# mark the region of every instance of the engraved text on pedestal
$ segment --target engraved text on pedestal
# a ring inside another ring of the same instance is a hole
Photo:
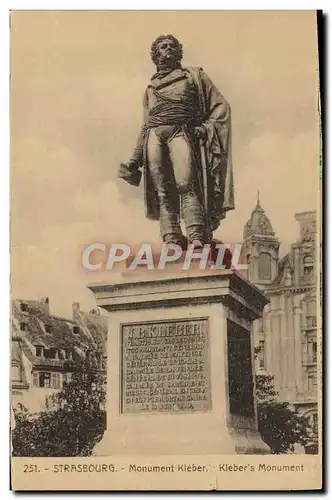
[[[211,409],[210,385],[208,351],[208,319],[175,320],[174,321],[124,325],[122,327],[122,413],[150,412],[204,411]]]

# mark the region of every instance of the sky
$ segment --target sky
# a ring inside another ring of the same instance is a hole
[[[150,57],[150,45],[158,35],[172,33],[183,43],[184,56],[183,63],[202,67],[229,102],[232,110],[233,158],[235,190],[235,207],[214,235],[225,242],[241,241],[244,225],[254,208],[259,190],[261,202],[281,243],[281,253],[299,236],[294,213],[316,209],[319,203],[318,61],[315,12],[306,11],[270,11],[178,12],[54,11],[12,11],[11,30],[11,284],[13,298],[30,299],[48,296],[53,314],[71,316],[71,302],[77,301],[87,311],[95,306],[93,294],[86,288],[88,283],[106,279],[100,274],[83,270],[80,261],[82,249],[92,243],[129,243],[159,241],[159,224],[145,219],[142,186],[136,189],[117,179],[118,165],[131,156],[142,120],[142,99],[145,88],[155,70]]]

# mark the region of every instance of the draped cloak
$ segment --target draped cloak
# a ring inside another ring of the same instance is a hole
[[[230,106],[222,95],[202,69],[198,67],[187,67],[185,68],[191,75],[197,90],[199,108],[199,125],[203,126],[206,131],[207,139],[200,148],[191,143],[197,171],[202,197],[206,199],[204,203],[206,212],[207,223],[212,231],[218,227],[220,222],[226,215],[227,211],[234,209],[234,194],[231,140],[231,111]],[[148,164],[147,146],[149,134],[148,127],[144,133],[143,156],[144,185],[146,216],[153,220],[159,220],[159,204],[157,192],[153,186]],[[146,119],[149,114],[148,101],[144,99],[144,115]],[[190,142],[190,137],[184,130],[184,134]],[[202,173],[206,167],[206,176]]]

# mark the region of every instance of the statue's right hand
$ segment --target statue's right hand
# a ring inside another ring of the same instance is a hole
[[[125,172],[129,170],[129,167],[128,162],[124,161],[120,163],[119,169],[118,171],[119,175],[120,175]]]
[[[119,175],[122,172],[132,172],[138,170],[139,166],[137,162],[134,160],[129,160],[120,163],[119,171]]]
[[[141,172],[139,169],[139,165],[134,161],[129,160],[131,161],[126,162],[122,162],[120,165],[118,173],[118,177],[123,179],[132,185],[137,186],[139,185],[141,177]]]

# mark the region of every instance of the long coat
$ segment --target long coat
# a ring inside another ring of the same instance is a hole
[[[225,217],[227,211],[234,209],[234,191],[231,146],[231,111],[230,106],[222,95],[202,69],[197,67],[187,67],[195,83],[197,89],[200,112],[200,120],[206,131],[207,139],[200,149],[196,147],[195,158],[200,187],[202,187],[202,196],[206,210],[207,221],[211,230],[215,230],[219,226],[219,222]],[[148,129],[145,135],[143,154],[144,186],[145,197],[146,216],[153,220],[159,220],[159,205],[157,193],[153,186],[149,172],[147,156],[147,145],[149,132]],[[144,102],[144,116],[148,115],[147,102]],[[203,171],[206,167],[206,173],[205,177]]]

